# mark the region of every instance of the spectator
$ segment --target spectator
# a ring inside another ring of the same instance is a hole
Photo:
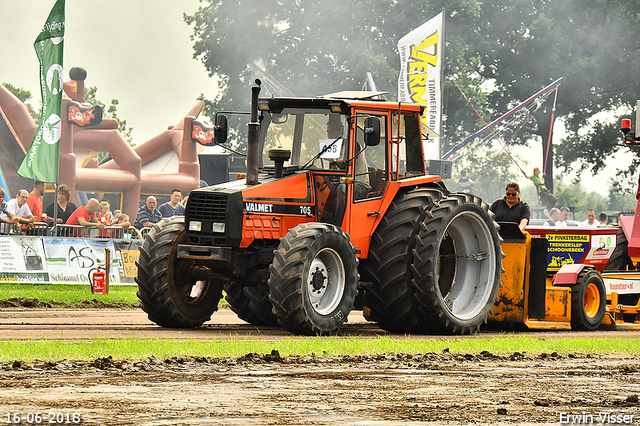
[[[98,220],[103,223],[107,226],[111,226],[115,219],[110,210],[110,204],[107,200],[99,202],[99,209],[100,213],[98,215]]]
[[[533,170],[533,176],[525,176],[530,179],[531,179],[535,186],[536,186],[541,203],[545,206],[545,214],[549,214],[549,210],[555,206],[557,199],[545,185],[544,176],[547,174],[545,173],[540,177],[540,170],[537,166]]]
[[[556,221],[556,226],[560,227],[564,227],[568,226],[567,222],[570,212],[569,208],[565,206],[564,206],[560,209],[561,213],[560,220]]]
[[[132,234],[136,239],[142,239],[141,233],[136,228],[131,226],[129,215],[120,213],[115,219],[113,223],[113,227],[114,226],[130,229],[129,228],[133,231]],[[124,236],[127,237],[126,233]]]
[[[4,189],[0,186],[0,224],[9,224],[7,225],[0,225],[0,233],[7,233],[10,229],[11,224],[15,224],[17,222],[17,218],[9,219],[2,216],[6,214],[7,204],[4,200],[6,194]]]
[[[96,214],[99,210],[99,203],[97,199],[91,198],[86,205],[76,209],[66,222],[67,225],[79,225],[88,228],[95,227],[93,228],[104,229],[105,225],[98,221]]]
[[[184,206],[180,203],[182,196],[181,191],[177,189],[173,189],[171,193],[171,198],[169,202],[164,203],[158,207],[158,211],[161,213],[162,217],[184,216],[185,212]]]
[[[587,213],[587,219],[579,224],[579,226],[584,227],[595,227],[599,226],[599,221],[596,221],[596,214],[594,209],[589,209]]]
[[[117,221],[118,216],[122,213],[121,210],[117,209],[113,211],[113,217],[115,218],[114,221],[114,223],[116,219]]]
[[[27,204],[33,216],[35,216],[38,222],[42,222],[42,215],[43,211],[41,198],[45,192],[45,183],[38,181],[34,181],[34,188],[28,197]]]
[[[559,209],[554,207],[550,211],[550,217],[544,222],[543,226],[555,226],[556,222],[560,220],[561,214],[560,210]]]
[[[71,195],[70,188],[65,184],[59,184],[57,192],[57,224],[62,224],[66,223],[70,216],[74,213],[77,208],[75,204],[69,201]],[[52,225],[54,220],[54,204],[52,201],[45,210],[46,216],[47,214],[46,220],[48,224]]]
[[[137,214],[136,218],[134,222],[134,227],[139,230],[145,227],[149,228],[153,226],[153,224],[157,223],[162,220],[162,216],[160,212],[156,209],[157,204],[157,200],[154,196],[150,196],[146,199],[146,203],[139,210]]]
[[[599,226],[606,226],[608,223],[608,217],[606,213],[605,212],[601,212],[598,219],[599,221]]]
[[[506,196],[502,199],[498,199],[491,205],[490,210],[495,213],[495,220],[502,222],[513,222],[517,224],[522,232],[530,220],[530,209],[527,203],[519,199],[520,191],[518,182],[511,181],[506,184]]]
[[[460,173],[460,179],[453,178],[454,183],[459,184],[461,188],[461,192],[466,193],[473,194],[473,188],[477,183],[468,177],[468,174],[465,168]]]
[[[26,189],[20,189],[17,194],[16,198],[12,199],[7,203],[5,211],[0,216],[1,217],[14,223],[19,223],[29,225],[35,223],[37,219],[32,213],[27,204],[29,194]]]

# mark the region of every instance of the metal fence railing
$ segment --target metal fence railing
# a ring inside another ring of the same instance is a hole
[[[142,238],[142,233],[133,227],[127,227],[111,226],[100,229],[93,227],[85,227],[78,225],[64,225],[58,225],[55,227],[56,231],[54,232],[55,236],[62,237],[96,238],[99,239],[135,239]]]
[[[26,225],[2,223],[0,225],[0,235],[17,235],[40,236],[44,236],[48,235],[49,231],[47,224],[43,222],[37,222],[32,224]]]

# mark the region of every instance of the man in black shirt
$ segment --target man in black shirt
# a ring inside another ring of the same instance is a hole
[[[495,213],[495,221],[500,222],[513,222],[517,224],[522,232],[530,221],[530,209],[527,203],[519,199],[520,191],[518,182],[510,181],[506,186],[506,196],[502,199],[498,199],[491,205],[490,210]]]

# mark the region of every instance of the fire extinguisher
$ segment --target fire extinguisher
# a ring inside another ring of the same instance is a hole
[[[106,274],[105,269],[102,265],[98,267],[90,270],[89,273],[89,280],[91,285],[91,289],[92,293],[105,294],[106,290],[105,280]]]
[[[92,293],[105,294],[109,294],[109,267],[111,260],[110,249],[105,247],[105,265],[99,265],[95,268],[93,268],[89,271],[88,276],[91,287]]]

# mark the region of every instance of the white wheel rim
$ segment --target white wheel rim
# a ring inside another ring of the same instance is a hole
[[[334,311],[339,305],[344,293],[346,276],[343,262],[339,254],[334,250],[330,248],[326,248],[318,252],[311,263],[306,279],[305,284],[309,301],[313,309],[318,313],[322,315],[327,315]]]
[[[456,318],[460,320],[473,319],[484,309],[492,295],[496,273],[497,271],[495,245],[492,234],[484,218],[474,211],[467,211],[459,214],[452,219],[443,235],[443,239],[447,235],[453,239],[454,253],[456,260],[456,266],[455,273],[450,290],[445,294],[441,294],[444,302],[444,307]],[[441,257],[441,252],[438,257],[437,269],[440,277]],[[442,289],[442,283],[439,283],[438,288]]]

